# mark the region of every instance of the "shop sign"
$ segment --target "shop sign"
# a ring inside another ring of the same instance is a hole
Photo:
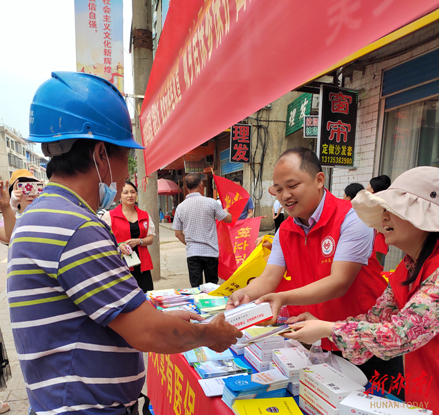
[[[304,128],[303,133],[304,138],[316,138],[318,137],[319,117],[320,116],[309,116],[309,115],[304,117],[303,128]]]
[[[320,121],[317,151],[322,166],[327,166],[331,167],[340,166],[340,167],[353,166],[354,158],[358,97],[357,92],[333,86],[321,85],[320,92]]]
[[[303,120],[305,116],[310,114],[312,101],[312,94],[308,93],[304,93],[288,105],[287,109],[286,130],[285,136],[287,136],[293,133],[303,127]]]
[[[231,127],[230,144],[230,163],[250,163],[250,153],[251,125],[247,124],[236,124]]]
[[[204,172],[204,164],[203,160],[199,161],[184,161],[185,171],[187,173],[200,173]]]

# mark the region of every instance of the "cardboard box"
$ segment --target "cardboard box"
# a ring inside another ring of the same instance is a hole
[[[294,396],[299,396],[299,387],[300,383],[299,382],[295,383],[290,382],[287,387],[287,390]]]
[[[257,371],[261,372],[266,371],[271,369],[271,362],[264,362],[259,359],[247,346],[244,350],[244,355],[245,357],[248,361]]]
[[[301,369],[309,364],[307,355],[295,348],[283,348],[273,350],[273,361],[284,376],[285,376],[291,381],[289,382],[298,383],[299,381],[300,373]]]
[[[245,347],[249,349],[262,361],[271,362],[273,358],[273,350],[262,350],[255,346],[257,345],[254,344],[252,345]]]
[[[271,350],[285,347],[286,339],[280,336],[274,336],[263,340],[253,345],[261,350]],[[266,333],[274,329],[273,328],[257,327],[252,327],[254,328],[244,330],[244,337],[247,339],[251,339],[258,336]]]
[[[401,402],[392,401],[388,399],[368,394],[369,395],[359,392],[351,392],[340,404],[340,410],[339,415],[351,415],[355,413],[367,415],[374,415],[378,414],[383,415],[419,415],[423,414],[432,415],[434,411],[413,407]],[[424,403],[422,402],[417,402],[418,406]]]
[[[307,387],[301,384],[300,385],[300,394],[303,398],[323,415],[339,415],[339,408],[332,405],[327,402],[312,391]]]
[[[326,364],[320,364],[302,368],[300,372],[300,383],[307,387],[322,399],[329,403],[338,409],[339,403],[353,391],[359,391],[363,392],[365,388],[351,379]]]

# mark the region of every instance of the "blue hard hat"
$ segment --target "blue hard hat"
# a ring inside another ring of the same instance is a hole
[[[32,142],[43,143],[54,143],[62,140],[91,139],[110,143],[127,148],[141,149],[145,148],[135,141],[132,132],[131,120],[126,104],[122,95],[115,86],[103,78],[90,74],[75,72],[53,72],[50,79],[43,83],[36,92],[30,107],[30,132],[28,140]],[[62,151],[66,152],[70,149],[71,145]]]

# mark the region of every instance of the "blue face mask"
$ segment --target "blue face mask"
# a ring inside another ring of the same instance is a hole
[[[99,187],[99,197],[100,203],[98,208],[103,209],[109,209],[115,198],[117,193],[117,186],[116,182],[113,182],[111,167],[109,161],[108,162],[110,173],[111,182],[109,186],[102,182],[102,180],[98,170],[95,158],[95,153],[93,153],[93,157],[98,174],[100,180]],[[107,159],[108,161],[108,154]],[[106,153],[106,148],[105,151]]]

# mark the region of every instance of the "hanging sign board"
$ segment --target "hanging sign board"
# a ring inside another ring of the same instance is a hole
[[[247,124],[236,124],[231,127],[230,140],[230,163],[250,163],[250,147],[251,129],[251,125]]]
[[[352,167],[354,162],[354,158],[356,127],[358,100],[358,96],[357,92],[333,86],[321,85],[320,92],[320,122],[318,140],[317,152],[322,166],[333,167]]]
[[[311,110],[312,98],[312,94],[308,93],[303,93],[301,95],[288,105],[287,109],[286,130],[285,135],[287,136],[295,132],[303,127],[303,122],[305,115],[309,115]]]
[[[316,138],[318,137],[319,117],[320,116],[310,116],[308,115],[304,117],[303,126],[303,134],[304,138]]]

